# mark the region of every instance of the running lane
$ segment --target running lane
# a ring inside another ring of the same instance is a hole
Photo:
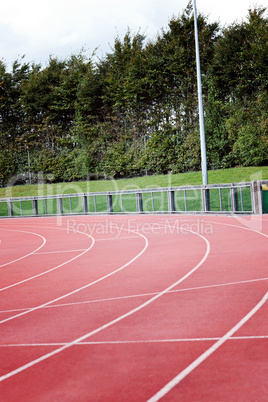
[[[46,251],[59,252],[61,257],[68,250],[49,242],[50,233],[59,233],[56,242],[73,229],[73,249],[78,250],[79,242],[86,238],[88,248],[94,239],[94,246],[84,254],[49,273],[9,289],[7,307],[11,309],[33,309],[20,316],[3,308],[3,317],[15,317],[0,324],[1,381],[0,390],[6,401],[20,400],[24,401],[47,400],[112,401],[122,400],[147,401],[171,383],[170,391],[162,393],[163,400],[267,400],[267,338],[267,301],[254,310],[267,291],[267,219],[261,222],[261,233],[233,218],[215,217],[138,216],[134,217],[73,217],[72,228],[68,219],[63,219],[61,229],[57,228],[53,219],[43,219],[42,225],[51,229],[46,234]],[[23,231],[27,225],[36,232],[44,230],[34,226],[34,220],[23,220]],[[46,259],[50,269],[50,256],[37,252],[42,262]],[[20,262],[20,271],[27,271],[27,257]],[[176,378],[181,375],[182,379],[176,383]],[[28,303],[22,306],[25,297]],[[33,295],[27,298],[27,291]]]

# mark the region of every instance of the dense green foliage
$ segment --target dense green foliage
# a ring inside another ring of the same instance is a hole
[[[200,152],[193,15],[191,2],[183,13],[171,19],[166,30],[162,30],[154,41],[148,40],[141,33],[133,34],[128,30],[123,39],[116,37],[113,49],[101,59],[86,56],[83,52],[66,60],[50,57],[47,66],[24,63],[23,58],[14,62],[12,70],[8,72],[3,60],[0,64],[0,185],[7,185],[15,174],[22,173],[21,180],[25,180],[30,155],[32,181],[40,171],[47,182],[71,181],[97,177],[117,178],[159,173],[195,171],[200,170]],[[268,19],[265,14],[266,9],[254,8],[249,11],[246,21],[221,28],[218,23],[211,23],[205,15],[198,15],[200,51],[204,102],[208,165],[210,169],[227,168],[237,166],[259,166],[268,164]]]

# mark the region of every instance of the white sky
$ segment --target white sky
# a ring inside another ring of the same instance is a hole
[[[26,61],[44,64],[48,61],[49,54],[61,58],[68,58],[72,53],[77,54],[83,47],[90,54],[98,47],[97,53],[100,57],[110,50],[109,44],[113,46],[116,35],[123,37],[129,27],[132,33],[140,32],[146,34],[147,38],[154,39],[156,35],[162,28],[166,28],[170,19],[173,15],[178,16],[186,7],[189,0],[71,0],[6,0],[1,3],[0,24],[0,59],[8,66],[15,60],[25,54]],[[198,11],[210,16],[211,21],[219,21],[222,25],[245,19],[252,4],[268,7],[268,0],[196,0]]]

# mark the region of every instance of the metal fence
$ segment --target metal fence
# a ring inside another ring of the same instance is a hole
[[[160,188],[93,193],[83,193],[60,195],[47,195],[35,197],[5,198],[0,199],[0,217],[32,216],[90,214],[120,214],[143,213],[258,213],[255,208],[254,191],[254,182],[247,183],[230,184]]]

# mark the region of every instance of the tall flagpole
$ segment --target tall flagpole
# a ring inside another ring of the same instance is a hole
[[[194,17],[195,35],[196,55],[197,77],[198,92],[199,114],[200,135],[201,151],[201,161],[202,175],[203,185],[207,185],[208,183],[207,164],[205,139],[204,120],[203,104],[202,95],[201,75],[200,62],[199,48],[198,33],[197,17],[196,4],[196,0],[193,0],[194,8]]]

